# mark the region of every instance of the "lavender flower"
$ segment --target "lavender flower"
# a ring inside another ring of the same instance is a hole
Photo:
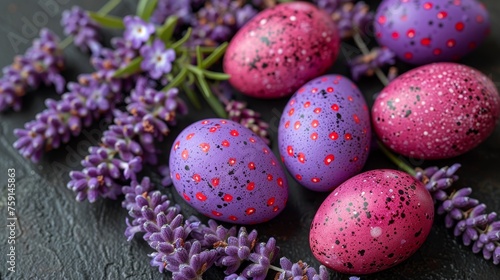
[[[164,74],[169,73],[172,69],[172,62],[176,59],[175,53],[173,49],[166,49],[164,43],[159,39],[155,39],[151,45],[144,45],[140,50],[141,55],[144,59],[142,63],[141,62],[141,67],[144,71],[148,71],[150,76],[154,79],[158,79]]]
[[[274,238],[270,238],[266,243],[259,243],[256,247],[254,252],[250,254],[249,259],[253,263],[246,267],[241,274],[245,277],[249,277],[256,280],[264,280],[266,276],[271,264],[276,257],[279,251],[279,247],[276,247],[276,241]]]
[[[145,42],[149,40],[150,36],[155,32],[155,26],[151,23],[147,23],[137,16],[126,16],[124,19],[125,28],[124,37],[127,41],[131,42],[132,48],[139,49]]]
[[[240,28],[258,12],[248,4],[244,5],[244,1],[216,0],[206,2],[205,6],[200,9],[196,14],[196,21],[192,22],[193,30],[189,45],[192,46],[200,45],[211,46],[215,46],[225,41],[228,41],[236,32]]]
[[[189,24],[194,17],[192,10],[191,4],[192,1],[188,0],[180,1],[162,0],[158,0],[156,8],[151,17],[150,21],[155,24],[162,25],[168,17],[173,16],[177,16],[179,19],[178,24],[184,25],[185,24]]]
[[[42,84],[55,86],[57,92],[63,92],[65,85],[65,80],[59,73],[64,67],[64,59],[62,54],[62,50],[58,47],[59,40],[52,32],[47,29],[42,29],[39,38],[34,40],[32,46],[27,50],[23,56],[16,56],[12,65],[7,66],[3,68],[3,72],[4,76],[0,79],[0,112],[12,107],[16,111],[21,110],[21,99],[25,94],[29,88],[36,89]]]
[[[353,2],[353,0],[313,0],[312,2],[317,5],[320,9],[328,13],[328,14],[332,14],[335,12],[344,4]]]
[[[495,212],[485,213],[486,205],[480,204],[478,200],[469,197],[472,192],[471,188],[463,188],[452,192],[448,194],[447,190],[458,177],[454,174],[460,166],[458,163],[448,168],[443,168],[431,167],[424,170],[418,169],[415,177],[425,183],[427,188],[438,203],[437,213],[445,216],[445,226],[448,228],[454,228],[454,235],[462,238],[462,242],[467,246],[472,244],[472,252],[477,253],[482,252],[484,258],[488,260],[492,259],[495,264],[500,264],[500,223]]]
[[[280,266],[284,270],[276,275],[275,279],[279,280],[296,279],[324,280],[329,280],[329,274],[325,266],[321,265],[319,268],[319,273],[317,273],[315,269],[307,265],[307,263],[300,261],[296,263],[292,263],[288,258],[282,257],[280,260]]]
[[[87,52],[89,49],[94,54],[98,53],[102,47],[101,42],[100,44],[99,28],[98,24],[90,18],[86,12],[82,8],[75,6],[70,10],[65,10],[62,14],[61,25],[64,29],[64,33],[69,36],[70,35],[74,37],[74,44],[78,47],[83,51]]]
[[[357,81],[360,77],[364,75],[368,76],[372,76],[375,72],[377,68],[385,67],[383,66],[387,65],[391,65],[395,64],[395,55],[392,51],[387,48],[374,48],[369,54],[365,55],[360,55],[349,61],[349,65],[353,79]]]
[[[176,248],[173,254],[170,255],[165,258],[167,265],[166,264],[167,269],[173,273],[173,279],[178,280],[191,280],[202,279],[201,277],[206,270],[213,265],[216,257],[216,250],[206,250],[202,251],[200,242],[195,241],[192,243],[187,243],[182,247]]]
[[[93,120],[104,117],[109,114],[119,96],[119,93],[110,91],[109,87],[101,81],[97,80],[92,80],[86,85],[70,83],[68,87],[70,91],[64,94],[59,102],[48,98],[45,103],[48,108],[36,115],[36,119],[25,124],[24,129],[15,129],[14,134],[19,138],[13,145],[24,157],[29,158],[34,162],[38,162],[44,151],[59,147],[60,145],[69,141],[70,137],[79,135],[82,128],[90,125]]]
[[[370,11],[369,6],[362,1],[355,3],[349,2],[342,5],[341,9],[338,9],[333,12],[332,16],[334,20],[337,24],[340,34],[341,38],[347,38],[358,32],[365,32],[369,30],[369,28],[373,21],[374,17],[373,12]]]
[[[227,237],[226,242],[222,241],[216,242],[214,243],[214,247],[216,248],[218,255],[215,265],[220,266],[227,267],[225,271],[226,275],[230,275],[238,270],[243,261],[247,260],[250,256],[251,252],[254,248],[256,243],[257,235],[257,230],[252,230],[249,235],[243,226],[239,231],[237,236],[231,236]]]
[[[136,180],[136,174],[142,170],[144,163],[157,164],[157,151],[154,145],[155,140],[161,141],[169,132],[168,125],[173,125],[177,109],[183,107],[177,105],[181,103],[177,96],[177,89],[172,89],[166,92],[160,92],[148,87],[148,80],[144,78],[138,78],[136,88],[132,91],[131,96],[128,100],[127,113],[119,111],[114,111],[115,116],[114,123],[103,133],[101,146],[89,148],[90,155],[82,161],[83,170],[70,172],[71,179],[67,186],[76,192],[78,201],[86,199],[93,202],[100,197],[116,199],[117,194],[121,193],[119,182],[123,180]]]
[[[168,166],[169,165],[162,165],[158,167],[158,172],[161,177],[161,185],[165,187],[170,186],[172,183],[172,179],[170,175],[170,170]]]

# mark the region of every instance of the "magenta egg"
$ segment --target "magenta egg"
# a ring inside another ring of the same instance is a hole
[[[278,143],[280,154],[285,165],[288,170],[298,183],[313,191],[330,191],[361,170],[368,156],[371,134],[369,111],[363,96],[355,84],[343,76],[330,74],[318,77],[303,85],[291,98],[285,107],[280,121],[278,133]]]
[[[290,95],[303,84],[309,80],[322,74],[335,62],[339,49],[339,36],[334,22],[327,14],[310,3],[302,2],[292,2],[277,5],[263,11],[250,20],[245,26],[240,29],[230,42],[223,60],[224,71],[231,76],[229,82],[237,89],[247,95],[262,98],[275,98]]]
[[[385,46],[395,52],[400,59],[406,62],[420,65],[435,62],[457,60],[478,47],[484,40],[490,32],[489,14],[483,4],[475,0],[452,0],[448,1],[434,0],[414,0],[410,1],[394,0],[385,0],[379,6],[377,10],[374,24],[377,40],[381,46]]]
[[[288,198],[288,186],[285,174],[274,154],[261,138],[248,129],[239,124],[232,121],[221,119],[206,119],[192,124],[183,130],[176,139],[171,150],[169,164],[172,180],[175,188],[185,201],[201,213],[211,218],[226,222],[241,224],[254,224],[264,222],[273,218],[283,210]]]
[[[372,110],[372,119],[375,132],[386,146],[398,153],[410,157],[422,159],[440,159],[453,157],[465,153],[481,143],[493,132],[500,115],[500,96],[493,82],[483,74],[477,70],[461,64],[443,62],[422,66],[405,73],[394,80],[386,87],[382,91],[375,101]]]
[[[351,274],[368,274],[386,269],[400,263],[417,251],[426,239],[432,226],[434,215],[434,207],[432,197],[421,182],[404,172],[393,170],[371,170],[358,175],[346,181],[331,193],[320,206],[312,222],[309,236],[310,246],[314,256],[324,265],[339,272]]]

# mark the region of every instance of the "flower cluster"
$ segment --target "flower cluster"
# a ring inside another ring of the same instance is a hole
[[[97,71],[93,73],[80,75],[77,82],[68,83],[68,92],[64,93],[59,101],[49,99],[45,102],[47,108],[37,115],[35,119],[25,124],[23,129],[15,129],[14,134],[19,138],[13,145],[25,157],[35,162],[39,161],[44,151],[56,148],[69,141],[71,137],[77,137],[83,128],[91,125],[93,121],[106,117],[110,117],[113,110],[122,99],[121,91],[126,91],[135,78],[122,79],[114,78],[112,74],[124,64],[122,53],[127,51],[122,48],[118,48],[114,51],[105,48],[91,60],[92,64]]]
[[[459,169],[460,165],[456,164],[449,168],[447,167],[443,168],[431,167],[424,170],[417,170],[416,178],[426,183],[426,187],[438,203],[437,213],[441,215],[445,215],[445,227],[454,229],[454,235],[462,238],[463,243],[467,246],[472,245],[472,250],[475,254],[481,252],[484,258],[488,260],[492,259],[494,264],[500,264],[500,223],[495,212],[486,213],[486,205],[478,203],[479,201],[470,197],[472,190],[471,188],[464,188],[454,191],[448,194],[447,190],[458,178],[454,173]]]
[[[90,50],[92,54],[97,54],[101,50],[102,46],[100,42],[99,27],[97,23],[89,17],[89,16],[82,8],[75,6],[69,10],[65,10],[62,14],[61,25],[64,29],[64,33],[69,36],[69,35],[73,36],[73,41],[75,46],[79,47],[82,51],[86,52]]]
[[[142,170],[144,163],[157,164],[157,152],[155,146],[155,141],[161,141],[169,132],[169,125],[173,125],[177,112],[184,113],[185,109],[177,95],[179,91],[174,88],[165,92],[156,90],[149,85],[150,81],[146,78],[141,77],[136,81],[136,86],[128,100],[127,112],[115,110],[114,124],[104,132],[100,146],[89,148],[90,153],[82,162],[84,169],[80,171],[72,171],[70,175],[71,179],[67,186],[77,193],[77,201],[88,199],[91,203],[100,197],[115,199],[117,195],[121,193],[121,183],[125,180],[136,180],[138,172]]]
[[[243,226],[238,230],[234,227],[226,228],[209,219],[207,226],[194,217],[185,220],[178,205],[171,205],[166,195],[154,190],[149,178],[145,177],[140,183],[133,179],[131,185],[121,188],[126,197],[121,206],[127,209],[132,220],[127,219],[126,235],[129,241],[138,233],[143,233],[143,239],[156,251],[151,254],[151,265],[158,267],[160,272],[167,270],[172,272],[173,279],[200,279],[204,272],[214,265],[225,268],[226,279],[264,279],[270,270],[277,270],[276,279],[287,279],[299,277],[303,279],[328,280],[329,276],[328,272],[324,266],[320,266],[319,273],[301,260],[295,264],[283,256],[280,260],[281,269],[271,265],[277,257],[279,250],[273,237],[266,242],[257,243],[257,231],[253,230],[249,234]],[[234,273],[242,269],[240,274]]]
[[[192,36],[188,44],[193,47],[198,45],[205,46],[216,46],[230,39],[236,32],[240,28],[258,12],[249,4],[245,4],[245,1],[216,0],[206,1],[204,5],[200,7],[200,1],[179,1],[159,0],[151,21],[157,24],[162,24],[168,16],[174,15],[178,17],[180,25],[186,25],[192,27]]]
[[[21,110],[21,99],[29,89],[36,89],[42,84],[55,86],[57,92],[63,92],[65,85],[65,81],[60,73],[64,66],[64,60],[62,52],[58,45],[59,39],[52,32],[47,29],[40,30],[40,37],[34,40],[32,46],[26,50],[25,54],[16,56],[13,63],[3,68],[4,77],[0,78],[0,112],[12,108],[16,111]]]

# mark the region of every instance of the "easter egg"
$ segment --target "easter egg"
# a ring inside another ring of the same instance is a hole
[[[303,84],[309,80],[322,74],[335,62],[339,49],[339,36],[334,22],[327,14],[310,3],[302,2],[291,2],[277,5],[261,12],[240,29],[230,42],[223,60],[223,71],[231,76],[229,82],[237,89],[247,95],[262,98],[275,98],[290,95]]]
[[[179,194],[189,204],[201,213],[211,218],[226,222],[242,224],[254,224],[264,222],[273,218],[283,210],[288,198],[288,185],[283,169],[271,150],[264,142],[250,130],[235,122],[222,119],[206,119],[192,124],[183,130],[176,139],[170,153],[169,166],[174,187]]]
[[[453,157],[465,153],[485,140],[494,130],[500,115],[500,99],[497,89],[490,79],[475,69],[460,64],[443,62],[422,66],[407,72],[395,79],[386,87],[382,91],[375,101],[372,110],[372,119],[375,132],[386,146],[398,153],[403,155],[421,159],[440,159]]]
[[[330,191],[361,170],[368,156],[371,136],[369,113],[366,103],[360,91],[348,78],[338,75],[324,75],[304,84],[291,98],[285,107],[279,124],[278,135],[279,152],[286,167],[298,183],[313,191]]]
[[[379,6],[377,10],[374,25],[377,40],[380,45],[385,46],[396,53],[399,59],[409,63],[419,65],[436,62],[457,60],[478,47],[484,40],[490,32],[490,25],[488,12],[480,2],[475,0],[452,0],[448,1],[434,0],[414,0],[410,1],[392,0],[385,0]]]
[[[349,179],[332,192],[321,205],[317,211],[311,225],[309,240],[313,255],[324,265],[339,272],[353,274],[367,274],[383,270],[398,264],[406,259],[418,250],[426,239],[432,226],[434,214],[434,207],[432,198],[423,184],[404,172],[393,170],[370,170]]]

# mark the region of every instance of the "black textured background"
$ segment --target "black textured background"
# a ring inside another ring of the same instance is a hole
[[[40,163],[36,165],[21,157],[11,146],[15,139],[13,130],[22,126],[44,108],[43,102],[47,97],[58,98],[51,87],[28,93],[24,101],[22,112],[10,112],[0,114],[0,226],[1,254],[0,279],[170,279],[168,274],[161,274],[154,268],[150,268],[147,254],[152,251],[139,237],[128,243],[124,236],[126,211],[121,208],[119,201],[99,201],[93,204],[76,202],[72,191],[66,188],[69,170],[80,168],[79,162],[87,153],[87,147],[99,139],[100,132],[107,124],[102,121],[87,129],[81,137],[72,140],[67,146],[46,154]],[[443,224],[442,218],[438,217],[428,239],[418,252],[402,264],[381,273],[362,277],[362,279],[500,279],[500,269],[462,245]],[[96,10],[102,5],[101,1],[65,0],[0,0],[0,67],[11,63],[13,56],[24,52],[35,35],[22,31],[25,20],[38,23],[37,30],[42,26],[52,28],[57,34],[63,35],[59,23],[61,11],[77,4],[86,9]],[[262,241],[275,235],[282,254],[295,261],[301,259],[317,267],[317,263],[310,252],[308,244],[308,230],[315,211],[327,195],[309,191],[299,186],[289,177],[291,194],[287,207],[279,216],[270,222],[257,226]],[[458,161],[464,165],[457,174],[461,177],[456,186],[469,186],[473,188],[473,196],[488,205],[488,210],[500,212],[500,125],[493,135],[473,151],[452,160],[432,162],[413,162],[414,166],[448,165]],[[500,2],[496,0],[486,0],[486,5],[491,14],[492,34],[480,48],[460,62],[479,69],[491,77],[496,84],[500,86],[500,28]],[[7,168],[16,168],[16,208],[18,220],[18,228],[16,244],[16,273],[7,273],[6,254],[6,225]],[[263,102],[258,100],[248,99],[251,107],[258,110],[271,125],[271,137],[275,139],[280,113],[287,99]],[[74,80],[77,74],[91,71],[87,56],[71,46],[64,51],[67,61],[66,79]],[[376,149],[370,154],[365,170],[379,168],[396,168]],[[195,120],[214,115],[208,108],[200,112],[192,110],[190,115],[181,119],[170,140],[184,127]],[[373,79],[364,79],[359,84],[368,102],[372,104],[374,94],[381,90],[381,85]],[[346,55],[353,55],[352,43],[343,43],[340,57],[332,71],[348,75],[345,65]],[[118,15],[126,15],[135,11],[135,1],[125,1],[111,13]],[[165,189],[175,202],[181,203],[186,214],[194,214],[171,189]],[[207,274],[206,279],[222,279],[223,275],[219,269],[213,269]],[[9,41],[8,33],[14,33],[25,39],[16,46]],[[170,142],[164,144],[162,159],[166,160]],[[48,11],[39,3],[56,3]],[[347,275],[333,275],[331,279],[348,279]],[[367,1],[374,7],[380,1]],[[271,146],[277,154],[276,140]],[[158,180],[157,175],[152,174],[153,178]]]

